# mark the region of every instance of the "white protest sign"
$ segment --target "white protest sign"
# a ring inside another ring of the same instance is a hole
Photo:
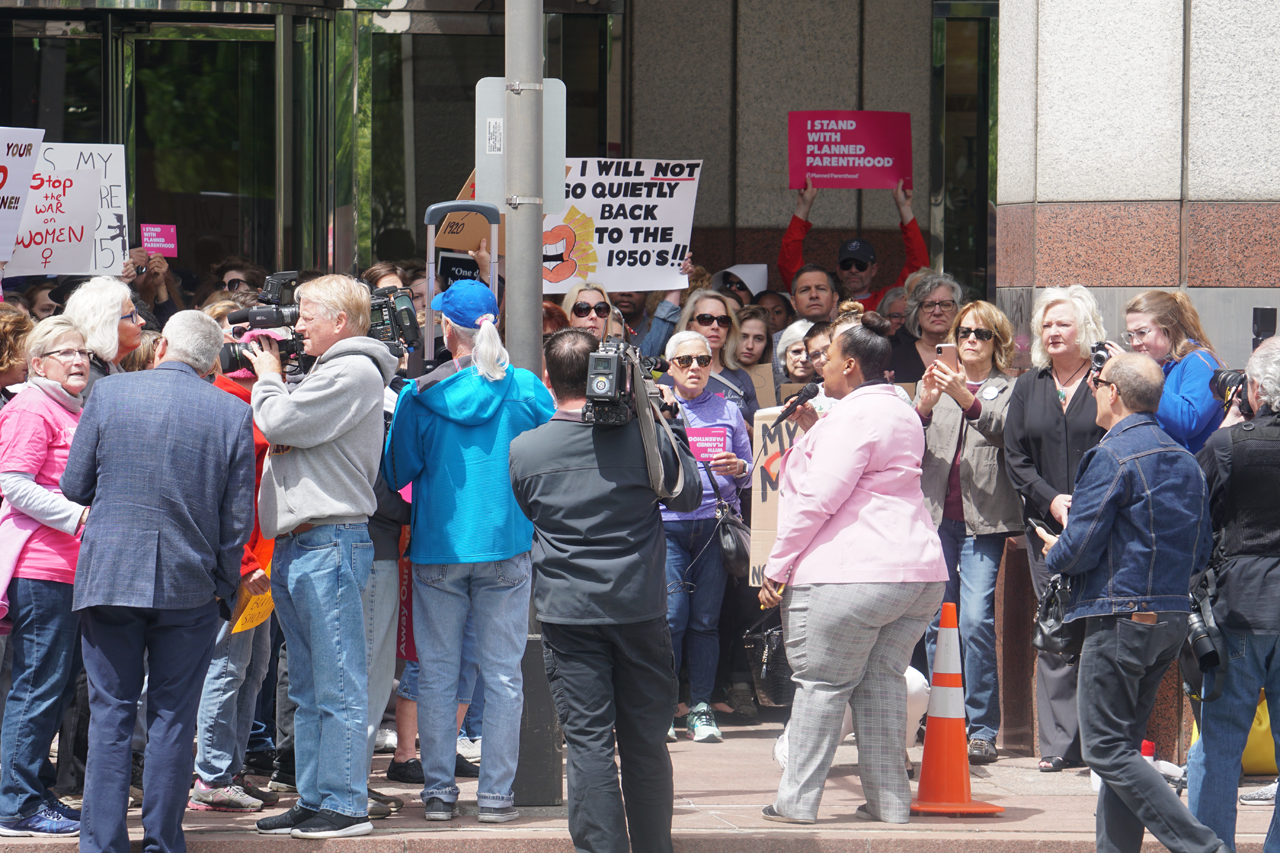
[[[20,225],[30,182],[37,160],[37,156],[44,133],[42,129],[0,127],[0,262],[8,262],[12,256],[14,241]]]
[[[662,291],[686,288],[687,279],[679,273],[680,263],[688,249],[702,160],[643,160],[590,158],[568,160],[569,172],[565,180],[566,208],[562,213],[544,216],[543,285],[544,293],[566,293],[571,287],[589,280],[602,283],[609,291]]]
[[[47,143],[41,146],[39,167],[44,170],[55,171],[92,169],[100,174],[99,199],[99,215],[93,232],[94,248],[89,265],[81,269],[64,271],[68,273],[122,275],[123,263],[128,254],[128,233],[125,153],[123,145],[108,144]]]
[[[5,268],[6,275],[66,274],[80,272],[88,268],[94,249],[94,228],[98,216],[99,176],[95,170],[37,172],[32,175],[27,203],[18,232],[11,260]]]

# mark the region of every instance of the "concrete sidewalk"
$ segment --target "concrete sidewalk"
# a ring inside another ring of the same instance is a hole
[[[1094,798],[1087,769],[1040,774],[1033,756],[1004,756],[995,764],[971,769],[973,798],[1000,804],[1007,810],[1000,816],[978,818],[914,817],[906,826],[869,823],[853,818],[854,809],[863,801],[858,773],[856,744],[842,743],[827,782],[817,825],[799,827],[767,822],[760,816],[761,807],[772,802],[782,772],[771,756],[773,744],[783,725],[778,718],[753,726],[725,726],[723,744],[696,744],[684,738],[670,747],[675,773],[674,847],[683,853],[732,853],[870,851],[910,851],[956,853],[959,848],[974,851],[1028,850],[1081,852],[1094,850]],[[370,786],[405,799],[404,811],[375,823],[372,836],[313,843],[254,833],[255,815],[226,815],[188,810],[184,822],[190,853],[251,853],[269,845],[290,845],[297,850],[330,843],[352,853],[476,853],[479,844],[485,853],[564,853],[573,849],[567,832],[564,808],[522,809],[522,818],[509,824],[482,826],[475,821],[476,780],[460,780],[463,815],[447,823],[424,821],[417,789],[385,780],[386,756],[378,756]],[[1240,808],[1237,839],[1239,853],[1260,853],[1272,808]],[[52,846],[71,848],[75,840],[52,840],[0,839],[0,853]],[[141,850],[140,811],[130,812],[135,851]],[[1272,780],[1250,778],[1242,790],[1254,789]],[[915,746],[910,753],[918,767],[923,749]],[[1147,850],[1164,849],[1148,835]],[[292,804],[293,795],[284,795],[282,808]]]

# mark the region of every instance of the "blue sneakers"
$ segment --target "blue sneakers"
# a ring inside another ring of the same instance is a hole
[[[34,814],[26,818],[0,821],[0,837],[67,837],[78,836],[80,832],[80,822],[64,817],[48,805],[44,805]]]
[[[67,804],[56,797],[51,799],[47,802],[47,806],[65,819],[79,822],[82,816],[81,811]]]

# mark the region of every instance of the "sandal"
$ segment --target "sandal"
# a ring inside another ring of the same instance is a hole
[[[1039,771],[1047,773],[1052,772],[1061,772],[1066,765],[1066,761],[1060,756],[1041,757],[1038,765]]]

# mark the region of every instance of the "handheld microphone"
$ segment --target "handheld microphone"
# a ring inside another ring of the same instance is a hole
[[[804,386],[798,393],[788,404],[773,423],[773,426],[777,426],[791,415],[805,403],[819,394],[820,386],[816,383],[811,382]]]

